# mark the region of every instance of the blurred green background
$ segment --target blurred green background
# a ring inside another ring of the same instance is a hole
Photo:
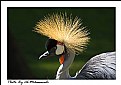
[[[88,31],[89,29],[91,39],[87,48],[84,52],[77,56],[76,56],[74,61],[70,69],[70,75],[73,76],[75,75],[77,71],[79,71],[84,64],[92,57],[100,53],[111,51],[115,51],[115,8],[66,8],[52,8],[46,7],[48,8],[8,8],[8,55],[7,78],[10,79],[55,79],[56,73],[57,70],[59,66],[58,57],[55,56],[51,58],[39,60],[38,59],[41,54],[46,51],[45,47],[45,43],[48,38],[32,31],[34,26],[39,20],[43,19],[46,15],[54,13],[66,12],[68,15],[72,14],[72,18],[73,17],[77,16],[82,19],[83,25],[83,26],[87,26]]]

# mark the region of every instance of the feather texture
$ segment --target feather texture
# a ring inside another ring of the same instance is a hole
[[[115,57],[116,53],[117,52],[105,52],[107,53],[103,53],[95,56],[88,61],[79,72],[76,77],[78,79],[116,79],[116,55]]]
[[[86,29],[86,27],[83,27],[81,21],[78,17],[76,17],[73,19],[70,14],[69,18],[65,12],[65,14],[61,13],[59,14],[55,14],[49,15],[43,18],[45,19],[41,20],[38,22],[37,23],[34,29],[34,31],[48,37],[52,39],[54,39],[60,42],[65,44],[65,46],[73,51],[77,54],[80,52],[82,52],[88,43],[90,38],[88,37],[89,33]]]

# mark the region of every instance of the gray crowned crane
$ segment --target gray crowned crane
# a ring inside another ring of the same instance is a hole
[[[89,34],[88,30],[84,27],[82,25],[81,21],[78,17],[72,18],[70,15],[68,18],[67,14],[59,13],[61,14],[54,14],[46,16],[43,20],[38,21],[34,29],[34,31],[43,35],[49,37],[49,38],[46,43],[46,47],[47,51],[38,58],[40,59],[49,56],[59,56],[60,67],[59,67],[56,75],[56,79],[116,79],[116,56],[115,58],[116,53],[114,52],[110,52],[102,53],[91,58],[82,68],[79,72],[78,71],[74,77],[71,77],[69,74],[69,69],[75,57],[75,55],[81,53],[86,47],[89,41]]]

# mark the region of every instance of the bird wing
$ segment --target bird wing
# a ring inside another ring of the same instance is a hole
[[[106,52],[108,53],[103,53],[95,56],[88,61],[77,74],[76,77],[76,79],[116,79],[116,53],[114,52]]]

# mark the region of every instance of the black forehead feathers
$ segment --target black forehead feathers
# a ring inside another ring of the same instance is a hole
[[[52,39],[48,39],[45,45],[45,46],[48,51],[52,48],[56,46],[57,42],[56,40]]]

